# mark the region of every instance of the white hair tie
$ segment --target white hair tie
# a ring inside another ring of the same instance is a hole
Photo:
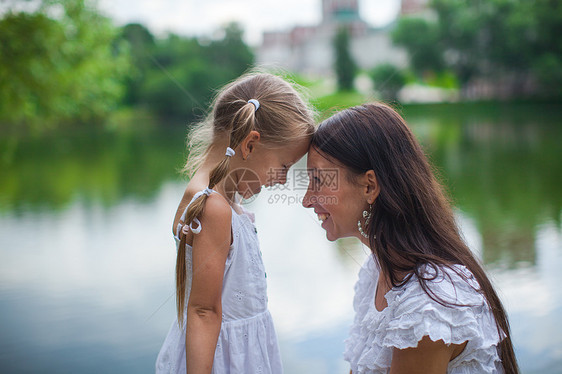
[[[251,99],[247,101],[249,102],[247,103],[252,103],[255,107],[255,111],[257,111],[259,109],[260,105],[259,101],[255,99]]]
[[[186,236],[190,230],[195,234],[199,234],[202,229],[201,223],[198,218],[194,218],[192,222],[188,224],[184,224],[181,229],[181,232]],[[213,192],[217,192],[212,189],[208,187],[196,193],[186,208],[182,216],[181,215],[180,221],[185,221],[187,213],[187,208],[198,198],[204,194],[205,195],[210,196]],[[194,223],[197,224],[197,228],[193,226]]]
[[[232,148],[228,147],[226,149],[226,154],[224,154],[228,157],[231,157],[235,155],[235,151]]]

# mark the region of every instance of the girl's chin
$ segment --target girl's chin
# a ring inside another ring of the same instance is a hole
[[[249,186],[241,193],[242,198],[246,200],[251,198],[260,193],[262,188],[261,186],[255,187],[253,188]]]

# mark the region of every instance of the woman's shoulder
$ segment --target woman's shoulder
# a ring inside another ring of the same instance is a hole
[[[389,303],[397,303],[397,310],[405,310],[406,308],[429,304],[437,308],[449,308],[463,306],[481,307],[486,305],[486,300],[476,279],[470,270],[462,265],[441,266],[437,265],[426,264],[419,267],[417,274],[413,274],[409,280],[401,286],[394,288],[391,292]]]
[[[385,339],[385,344],[403,349],[416,346],[417,342],[425,336],[429,336],[433,341],[442,340],[447,344],[460,344],[467,341],[476,339],[480,340],[485,336],[489,337],[491,344],[496,344],[500,339],[498,335],[494,319],[487,302],[473,274],[465,267],[461,265],[443,266],[435,266],[425,265],[419,272],[419,276],[413,275],[403,286],[392,289],[387,299],[389,304],[387,333]]]

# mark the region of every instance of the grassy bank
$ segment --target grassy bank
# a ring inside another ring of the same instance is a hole
[[[561,100],[516,100],[512,101],[469,101],[450,103],[414,103],[386,102],[405,117],[425,117],[429,116],[450,117],[465,117],[484,116],[499,119],[504,116],[512,118],[523,118],[528,119],[534,117],[551,116],[554,112],[558,113],[562,104]],[[355,91],[350,92],[338,92],[318,97],[312,99],[312,103],[320,114],[320,121],[340,110],[373,101],[373,98]]]

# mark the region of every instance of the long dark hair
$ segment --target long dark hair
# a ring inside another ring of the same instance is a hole
[[[346,167],[353,176],[373,169],[380,187],[380,193],[372,207],[370,223],[366,227],[371,249],[383,271],[389,276],[393,287],[401,287],[415,274],[428,296],[444,305],[452,305],[434,295],[426,284],[436,277],[428,277],[425,269],[429,266],[438,271],[440,266],[454,269],[451,265],[458,264],[466,266],[476,278],[494,316],[499,333],[506,335],[499,345],[499,353],[505,373],[519,373],[510,335],[510,330],[506,313],[499,298],[481,265],[461,238],[450,204],[419,143],[400,115],[390,107],[379,103],[354,107],[340,112],[321,123],[313,138],[312,147],[333,161]],[[398,274],[409,274],[402,280]],[[457,273],[465,279],[461,271]]]

